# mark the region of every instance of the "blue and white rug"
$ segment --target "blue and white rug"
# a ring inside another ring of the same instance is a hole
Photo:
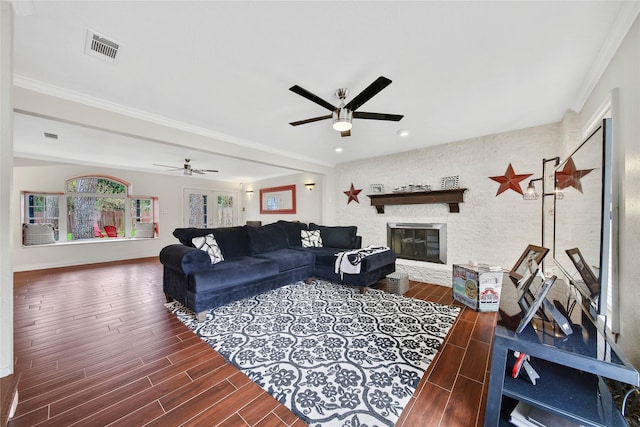
[[[166,306],[183,322],[231,363],[311,426],[371,427],[395,424],[458,315],[460,309],[370,289],[362,295],[358,289],[324,281],[314,281],[310,284],[299,282],[211,310],[204,323],[197,323],[194,313],[174,301]]]

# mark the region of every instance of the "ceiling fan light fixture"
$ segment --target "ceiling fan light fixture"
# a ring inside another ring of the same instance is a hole
[[[185,168],[183,171],[183,175],[188,176],[192,176],[192,170],[189,168]]]
[[[337,110],[332,113],[333,120],[333,124],[332,126],[334,130],[341,132],[347,131],[352,128],[352,123],[353,113],[350,109],[342,108]]]

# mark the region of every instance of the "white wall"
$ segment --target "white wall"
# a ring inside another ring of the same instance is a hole
[[[619,343],[626,356],[636,367],[640,369],[640,327],[640,312],[637,305],[640,292],[640,264],[637,257],[640,252],[640,82],[640,18],[637,18],[618,50],[583,107],[580,114],[583,128],[612,90],[618,88],[618,105],[614,105],[613,130],[613,148],[618,165],[614,169],[620,177],[617,188],[619,199],[619,273],[618,277],[619,295],[620,334]]]
[[[337,167],[335,176],[336,216],[338,225],[358,225],[358,234],[363,235],[363,245],[386,245],[386,223],[393,222],[447,223],[447,265],[403,260],[397,262],[398,271],[407,272],[412,280],[451,286],[452,264],[466,263],[471,260],[510,269],[528,244],[541,244],[541,201],[524,201],[521,195],[510,189],[496,197],[499,184],[488,177],[504,175],[510,162],[516,174],[534,174],[521,182],[521,189],[525,190],[530,179],[542,176],[542,159],[557,156],[561,146],[562,126],[557,123],[506,133],[486,136],[413,151],[342,164]],[[441,177],[459,175],[461,187],[467,188],[459,213],[450,213],[447,204],[386,206],[384,214],[377,214],[368,197],[371,184],[383,184],[387,193],[402,185],[430,183],[434,190],[440,189]],[[350,188],[352,182],[357,189],[364,189],[359,195],[359,203],[347,203],[347,196],[342,193]]]
[[[14,231],[12,240],[13,256],[13,271],[20,271],[47,268],[157,256],[164,246],[178,242],[172,233],[175,228],[182,227],[182,195],[184,187],[213,190],[235,191],[238,195],[235,200],[241,200],[239,184],[208,180],[192,177],[152,174],[127,170],[91,167],[76,165],[54,165],[50,166],[14,166],[13,174],[12,217]],[[65,180],[71,176],[84,175],[94,173],[108,175],[120,178],[132,184],[132,194],[144,196],[158,196],[160,213],[159,226],[159,238],[144,240],[112,240],[105,242],[63,244],[51,246],[22,246],[21,237],[20,191],[39,192],[63,192]]]
[[[10,2],[0,1],[0,8],[0,377],[4,377],[13,373],[13,282],[11,237],[13,233],[11,226],[11,203],[13,144],[13,123],[12,100],[13,74],[13,13]]]
[[[241,197],[246,207],[245,211],[241,213],[241,225],[247,221],[262,221],[263,225],[275,222],[279,220],[295,221],[299,221],[307,223],[313,222],[323,224],[323,202],[325,189],[324,176],[311,173],[301,173],[249,183],[244,183]],[[284,185],[296,185],[296,214],[260,214],[260,189],[272,187],[286,186]],[[305,186],[306,183],[315,183],[315,186],[311,192]],[[253,195],[249,197],[246,193],[247,190],[253,190]]]

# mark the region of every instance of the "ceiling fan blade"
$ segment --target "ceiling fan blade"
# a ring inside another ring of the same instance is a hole
[[[322,120],[331,118],[332,117],[331,113],[330,115],[321,116],[304,120],[297,121],[295,122],[291,122],[290,125],[295,126]]]
[[[288,89],[299,95],[304,97],[313,102],[331,111],[336,110],[336,107],[316,95],[297,85],[295,85]]]
[[[188,169],[193,173],[200,174],[204,174],[206,173],[202,170],[198,169]]]
[[[382,75],[350,101],[345,107],[346,108],[352,111],[354,111],[390,84],[393,81],[383,76]]]
[[[217,170],[205,169],[201,171],[207,172],[216,173],[220,172]]]
[[[389,114],[382,113],[360,112],[353,112],[353,118],[364,119],[382,120],[393,121],[400,121],[404,117],[403,115]]]
[[[159,164],[155,164],[154,162],[153,166],[157,166],[169,168],[173,170],[181,170],[184,168],[182,167],[178,167],[166,165]]]
[[[351,130],[345,130],[347,131],[342,131],[340,132],[341,136],[342,137],[346,137],[351,136]]]

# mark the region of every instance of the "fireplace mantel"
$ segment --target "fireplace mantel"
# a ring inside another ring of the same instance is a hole
[[[459,203],[464,202],[463,194],[468,189],[464,188],[458,189],[429,191],[398,193],[368,195],[371,200],[371,205],[375,207],[378,214],[383,214],[385,205],[429,204],[440,203],[445,203],[449,205],[449,209],[451,213],[459,213]]]

